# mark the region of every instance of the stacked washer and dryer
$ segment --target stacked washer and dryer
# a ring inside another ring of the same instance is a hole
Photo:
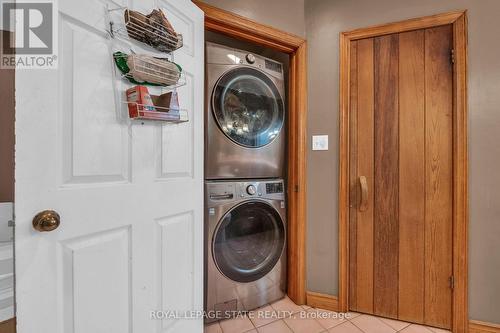
[[[286,290],[286,215],[284,174],[285,144],[285,125],[284,81],[283,64],[243,51],[207,42],[206,49],[207,92],[206,117],[205,163],[205,310],[209,313],[208,322],[226,317],[236,311],[251,310],[284,297]]]

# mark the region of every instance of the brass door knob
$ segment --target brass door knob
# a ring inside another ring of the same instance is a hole
[[[60,217],[58,213],[52,210],[46,210],[37,214],[33,219],[32,223],[35,230],[42,232],[47,232],[55,230],[60,224]]]

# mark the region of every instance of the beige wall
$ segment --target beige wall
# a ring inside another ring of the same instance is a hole
[[[264,24],[270,25],[277,28],[297,35],[303,37],[305,34],[304,9],[304,0],[202,0],[203,2],[217,7],[243,16]]]
[[[311,290],[336,294],[338,289],[337,240],[338,102],[339,32],[353,29],[458,9],[467,9],[469,20],[469,90],[470,170],[470,317],[474,319],[500,323],[500,171],[500,63],[500,21],[498,17],[500,10],[500,1],[495,0],[327,0],[306,0],[305,5],[306,29],[309,48],[309,134],[330,134],[330,148],[329,152],[309,152],[308,163],[308,238],[315,241],[308,241],[308,286]]]

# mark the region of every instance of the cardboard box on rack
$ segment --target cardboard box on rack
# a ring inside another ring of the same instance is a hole
[[[146,86],[134,86],[126,91],[126,96],[128,104],[129,116],[131,118],[137,118],[142,111],[155,111],[154,105],[151,96]]]
[[[126,93],[130,118],[149,118],[157,120],[172,120],[187,121],[187,114],[182,113],[179,107],[178,94],[174,89],[174,91],[159,95],[150,95],[146,86],[136,86],[127,90]]]

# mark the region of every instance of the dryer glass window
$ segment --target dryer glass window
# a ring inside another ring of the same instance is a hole
[[[254,201],[239,205],[226,214],[221,221],[213,239],[213,254],[216,265],[225,276],[234,281],[241,282],[249,282],[257,280],[264,276],[272,270],[281,256],[285,243],[285,229],[282,221],[277,211],[272,207],[264,202]]]
[[[213,95],[213,112],[220,128],[228,138],[241,145],[254,148],[264,146],[270,143],[279,135],[284,123],[284,110],[283,101],[276,86],[270,78],[262,72],[252,68],[243,67],[231,70],[222,76],[216,85]]]

